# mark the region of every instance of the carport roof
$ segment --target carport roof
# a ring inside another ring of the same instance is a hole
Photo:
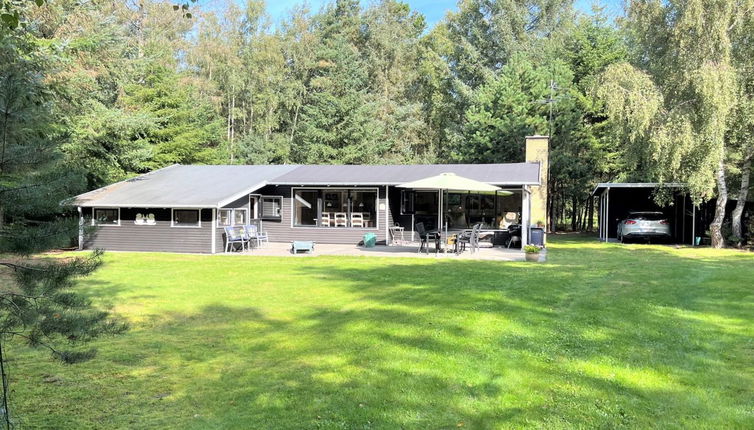
[[[605,190],[611,188],[661,188],[659,187],[668,188],[684,188],[686,185],[682,183],[655,183],[645,182],[639,183],[633,182],[635,183],[599,183],[595,188],[592,194],[595,195],[601,190]]]

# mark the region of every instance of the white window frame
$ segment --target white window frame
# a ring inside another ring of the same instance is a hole
[[[305,229],[336,230],[376,231],[380,229],[380,191],[379,187],[308,187],[291,187],[291,204],[294,205],[295,191],[299,190],[334,191],[374,191],[376,195],[375,204],[375,227],[322,227],[321,225],[311,226],[295,225],[295,210],[292,209],[292,213],[290,223],[292,229]]]
[[[217,214],[216,227],[221,228],[233,226],[233,209],[229,208],[222,208],[217,210]],[[229,212],[229,216],[228,217],[229,223],[228,225],[220,224],[220,222],[221,218],[219,213],[223,211],[227,211]]]
[[[284,213],[283,206],[284,200],[283,202],[284,197],[275,195],[263,195],[259,197],[259,202],[261,205],[259,216],[259,220],[278,221],[282,221]],[[279,217],[275,217],[273,218],[264,216],[264,199],[277,199],[279,202],[279,208],[280,212]]]
[[[107,226],[112,227],[121,226],[121,207],[92,207],[92,216],[91,225],[99,227],[105,227]],[[96,214],[97,210],[117,210],[118,217],[117,219],[117,223],[113,224],[107,223],[109,224],[101,224],[97,223]]]
[[[232,220],[232,225],[247,225],[250,221],[248,215],[248,209],[246,208],[234,208],[232,212],[233,217]],[[236,224],[236,211],[240,211],[244,213],[244,221],[240,224]]]
[[[202,208],[171,208],[171,228],[201,228],[201,224]],[[198,211],[198,225],[175,225],[175,218],[174,213],[177,209],[181,211],[184,210],[189,211],[187,210]]]
[[[216,223],[216,227],[221,228],[248,224],[250,221],[248,214],[249,213],[248,208],[243,207],[241,208],[224,208],[218,209],[218,213]],[[220,211],[226,211],[230,212],[229,217],[230,224],[226,225],[220,224]],[[240,211],[244,212],[244,222],[241,224],[237,224],[235,221],[236,211]]]

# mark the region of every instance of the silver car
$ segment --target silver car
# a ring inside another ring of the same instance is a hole
[[[661,212],[630,212],[626,218],[618,223],[617,236],[619,241],[624,242],[631,239],[645,239],[649,240],[656,239],[667,240],[671,238],[671,234],[670,223],[665,215]]]

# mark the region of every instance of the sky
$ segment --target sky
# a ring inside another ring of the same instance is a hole
[[[431,26],[440,21],[447,12],[457,10],[457,0],[402,0],[410,5],[413,10],[417,10],[424,15],[429,26]],[[289,11],[295,6],[306,2],[312,11],[317,11],[324,5],[332,0],[266,0],[267,8],[268,12],[274,23],[287,16]],[[590,14],[593,4],[597,4],[604,8],[604,12],[609,18],[613,19],[620,15],[622,11],[623,0],[574,0],[577,10]],[[197,3],[206,7],[211,7],[223,2],[216,0],[201,0]],[[363,4],[368,4],[370,0],[361,0]],[[235,0],[242,4],[243,0]]]

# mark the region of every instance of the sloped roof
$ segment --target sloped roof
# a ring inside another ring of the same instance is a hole
[[[267,184],[267,180],[281,175],[298,167],[294,165],[259,165],[255,166],[237,165],[174,165],[95,190],[75,197],[75,204],[81,206],[173,207],[216,207],[222,202],[237,195],[240,197]]]
[[[395,185],[449,172],[474,180],[497,185],[508,185],[539,184],[539,163],[511,163],[509,164],[444,164],[422,165],[303,165],[276,178],[270,183],[293,185],[321,184],[340,185],[360,184],[365,185]]]
[[[396,185],[447,172],[495,185],[523,185],[539,183],[539,163],[513,163],[509,164],[450,164],[428,165],[174,165],[107,186],[75,197],[72,204],[87,207],[97,206],[130,207],[219,207],[269,184],[286,185]]]

